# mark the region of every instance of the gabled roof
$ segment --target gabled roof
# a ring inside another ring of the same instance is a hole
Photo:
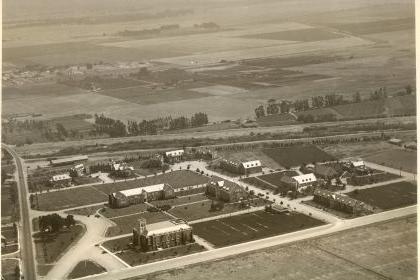
[[[316,182],[316,178],[314,174],[313,173],[309,173],[309,174],[300,175],[292,177],[292,179],[293,179],[300,184],[315,182]]]
[[[140,195],[143,191],[146,192],[151,192],[162,191],[164,188],[165,184],[156,184],[158,185],[153,185],[149,186],[136,188],[126,190],[118,191],[125,196],[128,197],[136,195]]]
[[[260,160],[252,160],[254,161],[243,162],[241,163],[245,169],[250,168],[256,167],[260,167],[261,165],[261,164]]]
[[[56,182],[57,181],[66,180],[71,179],[70,175],[67,173],[65,174],[60,174],[52,176],[52,181]]]
[[[365,166],[365,165],[364,161],[360,161],[362,160],[358,161],[352,161],[352,165],[355,167],[361,167]]]

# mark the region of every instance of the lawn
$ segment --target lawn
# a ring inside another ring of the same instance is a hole
[[[146,211],[147,208],[151,206],[142,203],[141,204],[137,204],[131,205],[127,207],[121,208],[117,208],[103,207],[103,210],[100,211],[102,215],[108,218],[112,218],[120,216],[128,215]]]
[[[15,259],[3,259],[1,262],[1,274],[3,278],[1,279],[10,280],[18,280],[20,279],[19,276],[17,278],[15,272],[16,266],[19,266],[19,261]]]
[[[176,198],[164,200],[153,201],[150,203],[156,206],[166,205],[175,206],[184,204],[188,204],[205,200],[208,200],[207,196],[203,193],[193,195],[177,197]]]
[[[104,193],[94,188],[89,186],[90,187],[83,187],[71,189],[40,194],[38,196],[39,206],[38,210],[45,211],[53,211],[97,203],[104,202],[108,202],[108,196]]]
[[[84,277],[91,275],[98,274],[105,272],[106,272],[105,268],[94,262],[89,260],[83,260],[76,265],[68,276],[69,279],[74,279]]]
[[[13,228],[13,226],[3,226],[5,227],[1,227],[1,234],[6,238],[6,242],[7,242],[6,246],[1,248],[1,254],[8,254],[17,251],[18,247],[17,233]]]
[[[109,237],[131,233],[134,227],[137,227],[139,218],[143,218],[146,219],[147,224],[151,224],[172,219],[172,218],[164,213],[160,212],[143,212],[145,213],[136,214],[122,217],[113,219],[110,219],[117,225],[109,228],[105,236]]]
[[[20,216],[18,196],[16,183],[12,183],[14,184],[2,184],[1,187],[1,220],[2,224],[6,223],[10,223],[18,220]]]
[[[388,149],[388,150],[373,154],[363,157],[366,161],[374,162],[375,163],[397,169],[401,169],[408,172],[413,173],[417,173],[417,161],[416,152],[407,150],[399,149],[393,148],[395,149]]]
[[[76,225],[68,229],[64,229],[58,233],[43,233],[39,232],[34,234],[34,240],[36,251],[36,257],[39,264],[47,264],[56,262],[65,251],[85,233],[85,227],[81,225]]]
[[[93,215],[97,212],[98,209],[105,208],[105,203],[103,204],[94,206],[90,206],[76,209],[64,212],[67,214],[76,215],[88,216]]]
[[[141,252],[131,248],[129,245],[132,241],[132,237],[130,236],[112,240],[103,243],[104,247],[114,252],[119,251],[123,249],[123,251],[116,253],[116,257],[117,256],[127,263],[132,266],[159,261],[161,260],[173,258],[195,253],[205,251],[205,248],[199,244],[193,243],[175,247],[169,248],[163,250],[150,252]]]
[[[268,237],[300,230],[316,226],[323,225],[324,223],[308,216],[298,213],[269,213],[262,211],[250,213],[194,224],[193,227],[194,233],[211,243],[217,247],[222,247],[230,245],[249,241]]]
[[[96,185],[95,188],[103,192],[108,193],[116,192],[122,190],[158,184],[165,183],[169,184],[176,189],[188,186],[192,186],[196,185],[205,184],[209,181],[209,178],[194,172],[186,170],[182,170],[178,171],[168,172],[167,173],[159,175],[136,180],[134,180],[123,182],[104,184]]]
[[[211,199],[203,202],[199,202],[183,206],[174,207],[167,212],[181,219],[188,221],[192,221],[205,218],[226,214],[232,213],[243,210],[245,210],[248,208],[243,208],[240,203],[225,203],[222,209],[218,210],[211,210],[211,203],[212,205]],[[262,206],[269,202],[259,198],[255,198],[252,203],[251,201],[251,206]]]
[[[292,167],[299,166],[305,163],[322,162],[335,160],[335,158],[317,147],[312,145],[308,145],[304,146],[293,146],[285,148],[277,148],[263,149],[263,152],[268,156],[284,167]]]
[[[296,123],[296,118],[291,115],[292,114],[284,113],[286,114],[281,114],[269,115],[262,117],[258,118],[257,121],[259,126],[267,127],[268,126],[274,126],[287,125]]]
[[[258,179],[258,177],[247,177],[249,178],[245,178],[241,179],[242,181],[246,183],[254,186],[259,188],[263,190],[269,189],[270,191],[274,187]]]
[[[416,204],[417,202],[417,187],[415,183],[403,181],[403,182],[394,183],[377,187],[370,188],[357,190],[347,193],[348,196],[384,210],[389,210]]]

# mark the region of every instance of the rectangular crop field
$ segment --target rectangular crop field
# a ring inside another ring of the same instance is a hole
[[[312,145],[305,146],[294,146],[283,148],[277,148],[263,149],[265,154],[270,157],[284,167],[294,167],[299,166],[305,163],[322,162],[335,160],[335,158],[317,147]]]
[[[416,204],[417,202],[417,187],[415,183],[403,181],[403,182],[394,183],[377,187],[370,188],[354,191],[347,193],[348,196],[384,210],[389,210]]]
[[[217,247],[221,247],[249,241],[286,233],[301,230],[312,227],[323,225],[324,223],[308,216],[298,213],[280,213],[274,214],[261,211],[220,219],[194,224],[193,229],[195,233]]]
[[[306,29],[292,30],[276,32],[265,33],[257,34],[252,34],[243,36],[241,37],[250,38],[272,40],[298,41],[307,42],[326,40],[341,38],[343,37],[343,35],[319,28],[308,28]]]
[[[54,191],[47,193],[38,194],[39,210],[44,211],[54,211],[86,205],[108,201],[108,196],[104,193],[94,188],[95,187],[83,187],[65,190],[58,191]]]
[[[147,224],[151,224],[159,222],[166,221],[172,219],[171,217],[161,212],[142,212],[144,213],[126,216],[118,218],[111,219],[112,222],[116,223],[116,226],[109,228],[105,236],[115,236],[125,234],[132,232],[133,228],[137,226],[139,218],[145,218],[147,223]]]

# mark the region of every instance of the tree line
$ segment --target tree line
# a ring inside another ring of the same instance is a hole
[[[346,104],[355,103],[359,103],[365,101],[374,101],[388,98],[388,94],[385,87],[382,87],[370,93],[370,95],[367,99],[363,100],[359,91],[354,93],[351,98],[345,99],[343,95],[331,94],[322,95],[299,99],[293,101],[285,100],[278,102],[274,99],[269,99],[266,105],[260,105],[254,110],[257,118],[260,118],[269,115],[282,114],[292,112],[297,112],[306,111],[312,109],[324,108]],[[410,95],[413,91],[412,87],[409,85],[404,88],[404,90],[397,93],[398,96],[405,95]],[[326,120],[332,120],[333,116],[328,116]]]

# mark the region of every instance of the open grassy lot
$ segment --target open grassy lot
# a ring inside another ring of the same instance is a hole
[[[1,229],[1,235],[5,237],[7,242],[5,247],[2,247],[1,252],[1,254],[8,254],[17,251],[18,248],[17,231],[14,230],[13,226],[2,226]]]
[[[168,183],[175,188],[181,188],[183,187],[204,184],[208,182],[209,178],[194,172],[185,170],[178,171],[168,172],[167,173],[159,175],[131,181],[106,184],[95,185],[96,189],[106,193],[110,193],[118,191],[123,190],[164,183]]]
[[[129,233],[133,231],[131,230],[138,225],[138,219],[142,218],[146,219],[147,224],[151,224],[171,219],[171,217],[162,212],[144,212],[140,214],[135,214],[118,218],[111,219],[112,222],[116,223],[116,226],[110,227],[107,232],[106,236],[110,237]]]
[[[58,260],[63,253],[70,247],[72,243],[76,242],[85,232],[85,227],[81,225],[75,225],[68,229],[64,229],[58,233],[43,233],[39,232],[34,234],[34,239],[36,251],[36,257],[39,264],[46,264],[53,263]]]
[[[89,186],[90,187],[83,187],[65,190],[39,194],[38,196],[39,208],[38,210],[45,211],[54,211],[59,210],[91,204],[105,202],[108,200],[108,196],[104,193],[94,188]]]
[[[83,260],[76,265],[68,276],[69,279],[74,279],[83,277],[91,275],[98,274],[105,272],[106,272],[105,268],[94,262],[89,260]]]
[[[20,216],[18,196],[18,192],[17,187],[15,182],[10,184],[1,184],[1,220],[2,224],[5,224],[17,221]]]
[[[282,177],[286,175],[289,176],[295,176],[300,175],[295,171],[291,170],[289,171],[277,172],[260,176],[257,177],[257,179],[259,179],[269,183],[277,187],[277,190],[284,192],[286,192],[290,190],[288,187],[284,187],[284,183],[283,185],[280,181]],[[273,186],[270,186],[270,189],[273,189]]]
[[[87,216],[94,215],[97,211],[98,210],[105,207],[106,203],[103,204],[95,206],[91,206],[82,208],[80,208],[68,211],[65,211],[66,214],[74,215],[78,215]]]
[[[242,36],[246,38],[251,38],[273,40],[298,41],[308,42],[315,41],[327,40],[341,38],[344,36],[339,33],[335,33],[324,29],[318,28],[308,28],[306,29],[292,30],[276,32],[265,33],[245,35],[246,36]]]
[[[118,239],[111,240],[103,243],[103,246],[113,252],[117,251],[116,256],[120,258],[127,263],[132,266],[158,261],[195,253],[207,250],[200,245],[195,243],[169,248],[163,250],[151,252],[141,252],[131,248],[128,244],[132,243],[132,236],[128,237],[125,237]]]
[[[183,196],[171,199],[163,200],[152,201],[151,204],[158,206],[165,205],[176,206],[184,204],[188,204],[206,200],[208,200],[207,196],[203,193],[199,193],[201,194],[187,195],[189,196]]]
[[[349,280],[357,279],[378,280],[386,278],[393,279],[405,279],[412,280],[417,279],[417,233],[416,216],[407,217],[344,231],[310,240],[270,248],[251,252],[211,262],[194,265],[179,269],[160,272],[150,275],[130,278],[130,280],[169,280],[174,278],[186,280],[193,280],[199,277],[203,279],[242,279],[246,280],[263,279],[315,279],[334,280],[338,279]]]
[[[187,221],[192,221],[205,218],[226,214],[233,213],[238,211],[245,210],[240,203],[225,203],[221,209],[215,210],[211,209],[212,200],[207,200],[203,202],[199,202],[187,205],[182,206],[178,206],[171,209],[167,212],[177,217]],[[251,202],[251,206],[262,206],[269,202],[262,199],[256,198]]]
[[[402,207],[411,205],[416,204],[417,200],[417,187],[415,183],[407,182],[403,181],[403,182],[394,183],[377,187],[369,188],[361,190],[357,190],[347,193],[348,196],[384,210],[389,210]]]
[[[267,189],[273,189],[273,186],[270,185],[260,180],[256,177],[247,177],[249,178],[245,178],[241,179],[242,181],[246,183],[257,187],[264,190]]]
[[[382,151],[378,153],[373,153],[369,155],[362,157],[367,161],[373,162],[382,165],[397,169],[401,169],[408,172],[413,173],[417,173],[417,161],[416,152],[407,150],[399,149],[392,147],[391,146],[389,150]]]
[[[121,208],[115,208],[105,207],[100,211],[102,215],[108,218],[112,218],[120,216],[133,214],[143,212],[150,206],[146,204],[134,204],[136,205],[131,205],[127,207]]]
[[[281,148],[263,149],[263,152],[274,160],[279,164],[284,167],[292,167],[299,166],[304,163],[321,162],[335,160],[335,158],[317,147],[312,145],[308,145],[306,146],[294,146],[285,148]]]
[[[221,247],[276,235],[304,229],[324,224],[323,222],[298,213],[278,213],[274,214],[261,211],[220,219],[194,224],[193,229],[196,234],[213,244],[217,247]]]
[[[19,261],[16,259],[2,259],[1,262],[1,274],[4,280],[18,280],[20,279],[19,275],[16,275],[15,270],[18,265],[19,268]]]

